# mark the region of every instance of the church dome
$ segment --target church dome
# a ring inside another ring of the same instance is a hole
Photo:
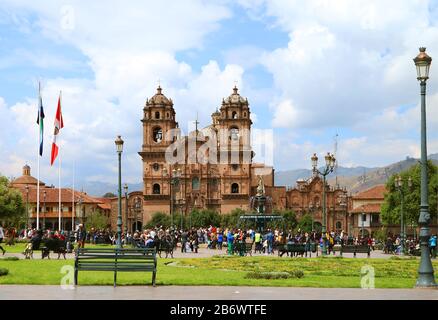
[[[159,86],[158,86],[156,94],[146,102],[146,106],[156,105],[167,106],[173,106],[173,104],[172,99],[168,99],[163,93],[162,95],[162,88]]]
[[[35,178],[31,176],[31,167],[26,164],[23,168],[23,175],[15,180],[11,181],[11,186],[15,187],[28,185],[31,186],[37,186],[38,182],[39,181]],[[44,183],[40,181],[40,186],[45,186],[45,184]]]
[[[246,104],[248,103],[247,99],[241,96],[238,92],[238,88],[235,86],[233,89],[233,93],[223,101],[224,104],[228,104],[235,103],[235,104],[240,103]]]

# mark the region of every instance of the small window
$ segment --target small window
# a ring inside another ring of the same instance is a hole
[[[239,193],[239,185],[237,183],[233,183],[231,186],[231,193]]]
[[[239,165],[237,164],[232,164],[232,169],[235,171],[237,171],[239,167]]]
[[[156,111],[158,112],[155,112],[155,119],[160,119],[160,112]]]
[[[244,119],[245,118],[247,117],[247,113],[245,111],[243,114]]]
[[[159,169],[159,164],[158,163],[154,163],[153,166],[154,171],[158,171]]]
[[[237,113],[238,112],[234,111],[232,113],[232,119],[237,119],[238,118]]]
[[[195,190],[199,190],[200,186],[199,179],[198,177],[194,177],[192,180],[192,189]]]
[[[339,221],[337,221],[336,224],[336,228],[337,230],[341,230],[342,228],[342,223]]]
[[[170,116],[168,112],[166,114],[166,118],[170,118],[168,117]]]
[[[162,141],[162,129],[160,127],[156,127],[153,131],[153,140],[158,143]]]
[[[160,185],[158,184],[154,184],[153,187],[153,194],[160,194]]]
[[[239,129],[235,127],[233,127],[230,129],[231,139],[235,141],[239,139]]]

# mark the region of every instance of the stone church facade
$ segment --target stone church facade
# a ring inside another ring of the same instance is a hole
[[[213,112],[211,125],[198,130],[198,127],[186,136],[181,136],[173,101],[164,95],[160,86],[155,95],[146,101],[143,119],[143,144],[140,153],[143,164],[143,181],[144,185],[143,218],[147,223],[154,212],[164,212],[169,214],[178,215],[182,213],[186,215],[195,209],[207,208],[226,214],[237,208],[248,210],[250,199],[257,185],[257,176],[261,175],[268,187],[274,185],[273,168],[252,161],[254,154],[251,148],[250,136],[252,123],[248,100],[240,95],[236,86],[232,94],[223,100],[220,109]]]

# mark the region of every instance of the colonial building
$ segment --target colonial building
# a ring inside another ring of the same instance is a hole
[[[381,229],[382,225],[380,216],[381,210],[381,206],[384,202],[384,196],[387,191],[385,185],[381,184],[370,188],[356,194],[352,197],[352,208],[350,212],[352,217],[353,227],[353,233],[355,236],[362,235],[366,236],[373,235],[374,232]]]
[[[59,191],[61,191],[61,216],[62,230],[72,230],[72,223],[74,228],[79,222],[86,223],[88,217],[98,212],[103,214],[109,218],[111,211],[107,204],[102,200],[89,196],[84,192],[78,191],[68,188],[56,188],[53,186],[48,186],[43,182],[40,181],[40,204],[39,215],[40,227],[45,226],[46,229],[58,230],[59,204]],[[21,192],[23,201],[27,209],[27,225],[35,228],[37,224],[37,188],[38,180],[31,176],[31,168],[26,164],[23,168],[22,176],[10,182],[10,186]]]
[[[305,214],[310,214],[315,222],[313,229],[320,230],[323,219],[323,179],[318,175],[314,175],[307,180],[303,179],[297,180],[296,184],[293,188],[288,188],[281,193],[285,195],[286,199],[286,208],[293,210],[299,218]],[[326,226],[327,230],[336,231],[343,231],[348,232],[351,228],[351,221],[348,214],[349,202],[349,198],[346,189],[338,186],[333,187],[326,183],[326,207],[327,219]]]
[[[144,184],[143,193],[143,221],[148,221],[153,213],[157,212],[174,213],[182,211],[186,214],[196,208],[209,208],[225,214],[238,207],[248,211],[250,198],[253,194],[252,188],[257,186],[257,181],[254,177],[258,175],[266,176],[265,180],[273,186],[273,169],[252,162],[253,154],[250,143],[250,135],[252,123],[248,100],[240,95],[236,86],[232,94],[222,101],[221,107],[212,114],[212,121],[211,125],[200,130],[196,129],[187,136],[181,136],[174,108],[173,101],[164,95],[160,86],[155,95],[146,101],[143,119],[143,142],[142,149],[139,153],[143,162],[143,180]]]

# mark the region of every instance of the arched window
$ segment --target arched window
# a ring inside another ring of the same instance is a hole
[[[166,113],[166,118],[169,118],[169,112]]]
[[[245,111],[243,114],[244,119],[245,118],[247,117],[247,113]]]
[[[199,190],[200,186],[199,178],[198,177],[194,177],[192,180],[192,189],[195,190]]]
[[[237,119],[238,118],[237,113],[238,112],[234,111],[232,113],[232,119]]]
[[[237,183],[233,183],[231,186],[231,193],[239,193],[239,185]]]
[[[158,143],[162,141],[162,129],[160,127],[156,127],[155,129],[154,127],[153,134],[153,140]]]
[[[239,129],[236,127],[231,127],[230,130],[231,140],[234,140],[235,141],[239,139]]]
[[[156,184],[153,185],[153,194],[160,194],[160,185],[156,183]]]
[[[341,230],[342,228],[342,222],[341,221],[337,221],[336,224],[336,228],[337,230]]]
[[[156,111],[155,114],[155,119],[160,119],[160,112]]]
[[[320,207],[320,200],[318,196],[316,196],[314,197],[314,201],[313,205],[318,208]]]

